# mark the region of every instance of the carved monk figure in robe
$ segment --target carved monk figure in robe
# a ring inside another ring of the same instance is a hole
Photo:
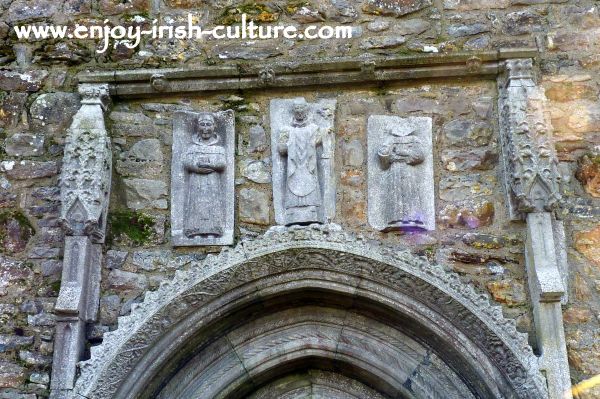
[[[278,150],[281,155],[286,157],[287,172],[285,181],[284,198],[285,220],[287,225],[313,223],[322,221],[321,212],[323,201],[319,179],[319,151],[322,151],[322,137],[323,133],[319,127],[309,119],[309,109],[307,103],[294,103],[292,110],[293,117],[290,126],[280,133]]]
[[[213,114],[200,114],[196,122],[196,128],[192,136],[189,146],[183,155],[183,165],[186,171],[187,182],[184,223],[184,234],[189,238],[200,236],[211,238],[223,236],[224,210],[224,204],[221,184],[221,175],[225,168],[226,164],[225,148],[219,144],[219,137],[216,131],[216,122]]]
[[[399,229],[424,228],[424,212],[422,208],[422,200],[419,195],[420,191],[417,186],[422,183],[417,180],[412,166],[422,163],[426,157],[423,151],[423,144],[414,132],[407,133],[387,130],[388,137],[377,153],[382,167],[387,173],[384,178],[386,198],[384,215],[388,230]]]

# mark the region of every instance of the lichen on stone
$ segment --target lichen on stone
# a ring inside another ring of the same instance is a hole
[[[242,14],[247,14],[247,21],[252,21],[257,23],[274,22],[279,19],[279,13],[268,5],[266,4],[255,2],[248,2],[243,4],[226,8],[218,19],[218,22],[223,25],[232,25],[241,22]]]

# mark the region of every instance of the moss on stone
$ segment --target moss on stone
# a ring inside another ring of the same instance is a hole
[[[7,248],[7,233],[6,229],[8,224],[11,220],[16,221],[20,228],[19,231],[19,241],[23,242],[21,251],[35,231],[31,223],[22,211],[18,210],[8,210],[0,213],[0,252],[7,252],[15,252]],[[14,241],[12,244],[8,244],[8,246],[14,245]]]
[[[249,21],[253,21],[257,23],[270,22],[274,22],[278,20],[280,14],[266,4],[255,2],[249,2],[243,4],[226,8],[218,19],[218,22],[223,25],[232,25],[241,22],[241,18],[242,14],[246,14]]]
[[[118,238],[123,235],[127,237],[133,244],[138,246],[147,243],[150,239],[153,233],[153,227],[155,223],[151,217],[140,212],[129,210],[118,210],[109,213],[109,234],[108,239],[111,244],[113,240]]]
[[[312,6],[310,2],[305,0],[292,0],[285,4],[285,9],[288,14],[291,15],[295,14],[298,10],[304,7],[310,8]]]

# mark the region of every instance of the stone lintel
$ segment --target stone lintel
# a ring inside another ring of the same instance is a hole
[[[522,49],[501,49],[497,51],[473,52],[454,54],[428,54],[413,56],[383,57],[366,60],[355,57],[346,57],[327,61],[285,62],[246,64],[189,68],[149,69],[140,69],[129,71],[82,72],[78,76],[79,81],[86,84],[95,83],[104,83],[109,84],[110,95],[123,96],[156,95],[162,93],[170,93],[225,90],[258,89],[268,87],[290,87],[357,83],[438,78],[467,77],[495,77],[502,72],[505,60],[516,58],[533,58],[537,56],[537,49],[524,48]]]

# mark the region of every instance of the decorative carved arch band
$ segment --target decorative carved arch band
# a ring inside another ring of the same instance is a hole
[[[544,380],[524,334],[518,333],[512,320],[503,319],[501,308],[490,306],[488,299],[460,281],[458,277],[409,253],[371,244],[339,230],[334,224],[320,227],[274,228],[257,240],[240,242],[234,249],[212,256],[176,274],[174,280],[147,294],[144,302],[133,308],[130,316],[120,318],[118,330],[106,334],[102,345],[92,348],[92,358],[83,363],[72,397],[101,398],[157,397],[162,398],[298,398],[308,391],[315,397],[340,398],[547,398]]]

